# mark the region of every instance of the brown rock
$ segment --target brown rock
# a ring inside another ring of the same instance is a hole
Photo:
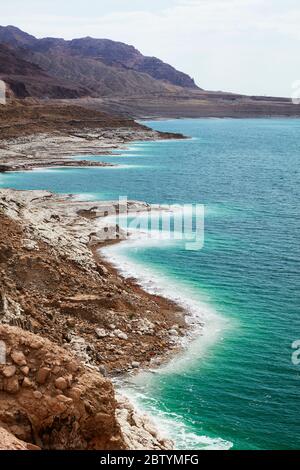
[[[19,428],[17,437],[27,443],[32,442],[32,436],[38,436],[38,445],[43,449],[53,450],[116,449],[124,449],[123,437],[115,415],[116,405],[113,387],[109,380],[105,379],[95,370],[86,368],[77,361],[71,353],[44,338],[42,348],[36,350],[29,347],[28,358],[28,365],[34,358],[35,366],[31,367],[28,376],[21,375],[22,379],[19,386],[17,374],[7,379],[2,375],[3,392],[0,391],[0,417],[9,415],[9,427],[13,436],[17,435],[11,430]],[[12,351],[21,351],[20,337],[25,338],[29,346],[37,336],[18,328],[0,324],[0,339],[12,347]],[[41,374],[41,369],[49,369],[52,375],[52,369],[45,366],[46,357],[53,364],[60,358],[61,369],[67,369],[67,373],[54,375],[52,380],[47,380],[42,386],[35,381],[36,374]],[[66,367],[72,363],[72,372]],[[70,383],[77,384],[68,388]],[[2,444],[0,435],[0,449]]]
[[[26,376],[28,375],[30,370],[28,366],[23,366],[22,368],[21,366],[21,372],[24,373],[22,374]]]
[[[43,367],[39,369],[36,376],[36,381],[40,384],[45,384],[51,372],[51,369],[49,368]]]
[[[53,375],[54,374],[58,374],[60,371],[60,367],[59,366],[55,366],[52,370]]]
[[[79,364],[74,361],[69,361],[69,362],[66,367],[67,367],[68,371],[71,371],[69,372],[74,373],[78,371],[79,369]]]
[[[20,366],[25,366],[27,363],[25,356],[22,351],[14,351],[11,353],[11,357],[14,363]]]
[[[75,387],[69,390],[71,391],[68,392],[68,396],[77,401],[80,399],[81,395],[81,389],[79,388]]]
[[[36,349],[37,350],[41,348],[42,348],[43,345],[43,341],[39,339],[35,339],[30,342],[30,346],[32,349]]]
[[[5,429],[1,427],[0,428],[0,451],[3,450],[15,451],[16,450],[29,450],[27,446],[28,444],[19,439],[12,433]]]
[[[4,390],[9,393],[14,394],[18,392],[19,390],[19,385],[18,378],[16,377],[12,377],[4,380]]]
[[[73,380],[73,376],[72,375],[68,375],[65,379],[66,379],[68,386],[69,387],[73,386],[72,385]]]
[[[26,388],[31,388],[33,385],[31,381],[28,377],[25,377],[22,383],[22,386]]]
[[[73,403],[73,402],[72,398],[68,397],[67,397],[64,395],[58,395],[57,397],[57,401],[58,400],[63,403],[69,405]]]
[[[12,377],[16,372],[16,367],[12,365],[10,366],[5,366],[2,372],[5,377],[8,378]]]
[[[68,384],[67,380],[62,377],[60,377],[55,380],[55,387],[60,390],[62,390],[62,391],[67,389],[68,388]]]

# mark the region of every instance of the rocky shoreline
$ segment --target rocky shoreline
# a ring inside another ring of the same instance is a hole
[[[78,370],[87,370],[106,383],[112,384],[108,378],[136,372],[141,368],[155,367],[162,363],[168,354],[179,350],[178,339],[186,333],[185,312],[172,302],[160,297],[148,294],[133,281],[122,278],[114,268],[99,256],[98,248],[105,245],[112,234],[107,234],[99,222],[112,209],[117,210],[117,202],[81,202],[72,196],[55,195],[45,191],[17,191],[8,189],[0,191],[0,217],[1,221],[0,252],[0,322],[0,340],[7,344],[13,335],[19,343],[12,349],[22,356],[23,364],[19,370],[9,347],[5,365],[0,367],[0,431],[3,436],[2,447],[20,449],[94,448],[155,449],[172,449],[173,443],[162,437],[148,417],[140,415],[124,397],[115,395],[112,385],[106,397],[99,397],[95,407],[103,408],[103,400],[110,398],[109,420],[114,423],[106,443],[100,442],[97,433],[99,426],[105,427],[105,422],[93,423],[93,440],[81,427],[80,420],[94,420],[95,408],[78,417],[79,402],[74,402],[73,389],[80,379],[65,375],[61,369],[62,361],[49,360],[49,351],[62,346],[58,355],[70,354],[78,364]],[[119,129],[102,132],[100,139],[98,130],[75,136],[38,135],[34,138],[27,136],[2,141],[0,151],[1,171],[18,171],[47,166],[85,165],[85,161],[69,160],[75,154],[108,154],[131,140],[151,140],[167,137],[150,130]],[[46,340],[46,349],[41,357],[26,360],[31,355],[29,343]],[[77,422],[76,438],[73,444],[65,436],[65,420]],[[128,213],[148,210],[148,204],[135,201],[127,201]],[[47,403],[45,415],[36,414],[33,404],[37,399]],[[115,241],[121,240],[122,234],[119,229]],[[21,413],[25,421],[20,424],[17,418]],[[14,411],[8,413],[8,404]],[[97,397],[97,387],[93,390]],[[24,342],[27,349],[21,347]],[[56,423],[61,420],[61,427]]]
[[[112,155],[114,151],[118,150],[128,143],[139,140],[143,141],[158,140],[172,137],[167,134],[161,133],[148,129],[144,129],[141,125],[141,129],[122,128],[114,129],[88,129],[77,132],[73,131],[72,135],[55,135],[47,133],[40,134],[36,136],[27,136],[5,139],[0,140],[0,172],[33,170],[37,168],[50,167],[110,167],[115,165],[111,163],[100,162],[85,160],[83,156],[102,155]],[[82,156],[82,159],[73,159],[74,155]]]
[[[178,336],[183,335],[185,330],[184,311],[170,301],[148,294],[132,280],[123,279],[99,254],[98,248],[108,243],[120,241],[125,235],[120,230],[116,233],[107,231],[107,224],[104,216],[112,209],[118,211],[118,201],[90,202],[77,201],[73,196],[56,195],[45,191],[28,191],[0,190],[0,210],[7,216],[25,228],[21,244],[22,249],[28,253],[32,271],[34,271],[33,261],[38,255],[39,261],[36,271],[41,271],[44,263],[52,270],[65,275],[74,275],[78,266],[82,279],[71,289],[66,278],[66,287],[63,282],[58,284],[62,292],[53,295],[50,306],[58,311],[56,324],[54,332],[45,325],[44,333],[52,340],[59,339],[60,343],[71,343],[72,349],[88,363],[96,363],[105,367],[108,374],[113,370],[113,375],[127,373],[133,367],[132,363],[138,363],[138,367],[151,365],[153,356],[157,362],[157,355],[174,347],[172,335],[168,335],[168,325],[174,337],[174,324],[178,332]],[[127,201],[128,214],[147,211],[148,204],[136,201]],[[83,352],[82,341],[77,342],[76,338],[80,332],[73,323],[77,319],[86,324],[85,329],[81,322],[78,327],[83,330],[85,342],[90,346],[88,352]],[[62,271],[61,260],[69,260],[76,265],[70,267],[69,273],[65,262]],[[97,348],[98,358],[91,350],[94,343]],[[142,336],[144,349],[140,351],[140,340]],[[123,351],[119,350],[120,339],[124,346]],[[109,346],[104,338],[110,338]],[[49,298],[45,303],[49,309]],[[130,344],[126,343],[130,334]]]
[[[0,368],[0,431],[3,449],[172,449],[174,444],[161,435],[149,418],[138,413],[126,398],[116,395],[110,379],[136,373],[141,369],[157,367],[180,349],[180,338],[184,337],[188,329],[183,308],[169,300],[146,292],[132,279],[124,279],[99,253],[99,247],[118,242],[128,235],[117,227],[108,227],[104,217],[112,211],[118,212],[118,201],[83,202],[70,195],[59,195],[44,191],[19,191],[4,188],[0,193],[0,340],[6,345],[6,361]],[[73,159],[74,155],[108,155],[132,141],[183,138],[183,136],[160,133],[131,122],[123,126],[118,123],[112,125],[74,128],[55,131],[51,128],[42,133],[22,135],[2,138],[0,146],[0,172],[30,170],[36,168],[63,166],[105,166],[110,164]],[[146,202],[127,201],[128,213],[145,212],[149,207]],[[35,405],[37,400],[44,403],[42,414]],[[21,356],[20,365],[14,359]]]
[[[35,103],[24,101],[15,101],[6,106],[0,107],[0,172],[11,171],[21,171],[54,166],[106,166],[112,164],[84,160],[84,156],[91,155],[110,155],[128,143],[139,140],[182,139],[187,138],[181,134],[174,134],[166,132],[157,132],[138,123],[131,119],[107,114],[73,105],[64,105],[55,103],[47,104],[40,102]],[[83,160],[71,158],[77,155]]]
[[[11,334],[15,334],[20,342],[27,334],[49,342],[46,355],[57,345],[86,368],[110,383],[109,377],[133,373],[142,368],[160,365],[170,351],[178,351],[177,339],[185,334],[186,326],[182,309],[167,300],[146,293],[133,282],[124,279],[97,255],[99,244],[103,244],[101,225],[94,224],[107,210],[110,203],[80,202],[70,196],[59,196],[43,191],[26,191],[0,190],[1,241],[0,245],[1,291],[0,313],[2,328],[0,332],[0,340],[6,343]],[[38,391],[46,399],[51,378],[54,378],[54,390],[50,394],[55,409],[62,390],[56,388],[55,379],[57,374],[68,384],[65,374],[55,373],[52,362],[40,357],[24,376],[23,371],[15,369],[14,359],[11,355],[6,364],[1,366],[0,387],[0,426],[22,441],[43,448],[57,448],[57,441],[48,444],[42,436],[44,425],[39,423],[36,432],[40,440],[27,434],[23,428],[14,434],[16,423],[7,417],[7,407],[3,408],[7,400],[30,420],[55,421],[57,417],[50,406],[46,417],[35,417],[32,408],[27,409],[27,401],[22,398],[25,389],[29,405]],[[123,397],[113,398],[115,419],[123,440],[124,448],[139,449],[171,448],[172,444],[166,439],[159,437],[159,433],[147,417],[139,415]],[[128,212],[146,211],[147,203],[128,201]],[[104,448],[99,443],[92,447],[82,436],[81,448]],[[74,399],[68,394],[77,380],[64,388],[67,398]],[[39,377],[47,368],[45,382],[40,383]],[[18,345],[16,350],[30,356]],[[68,443],[62,443],[60,448],[70,448]],[[29,361],[25,358],[23,367],[28,367]],[[65,409],[58,415],[68,413]],[[64,355],[61,349],[59,355]]]

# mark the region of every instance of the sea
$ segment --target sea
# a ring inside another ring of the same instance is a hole
[[[134,231],[133,236],[119,244],[106,247],[102,252],[125,276],[134,277],[146,290],[166,296],[185,306],[193,335],[184,345],[182,352],[160,367],[140,374],[116,385],[134,402],[137,408],[151,416],[162,433],[174,440],[177,449],[300,449],[300,366],[297,353],[297,341],[300,337],[300,120],[296,119],[186,119],[142,122],[155,130],[184,133],[189,139],[131,143],[111,156],[88,156],[87,159],[116,163],[117,167],[51,168],[0,175],[0,186],[21,189],[45,189],[60,193],[70,193],[83,200],[117,199],[121,197],[166,206],[199,205],[203,207],[203,243],[195,249],[188,249],[186,240],[170,236],[149,237],[150,227]]]

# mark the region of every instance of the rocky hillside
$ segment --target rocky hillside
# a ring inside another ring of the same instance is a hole
[[[0,77],[11,83],[16,74],[22,83],[21,75],[30,76],[32,82],[40,82],[40,90],[31,86],[27,79],[23,78],[23,89],[14,87],[15,94],[19,97],[30,96],[45,97],[62,98],[72,98],[80,96],[125,96],[164,93],[181,89],[198,89],[193,79],[155,57],[145,57],[135,48],[126,44],[105,39],[84,38],[67,41],[55,38],[38,39],[12,26],[0,27],[0,44],[9,45],[11,51],[6,50],[8,56],[14,53],[15,57],[23,64],[24,74],[17,74],[18,67],[12,68],[10,74],[5,74],[5,56],[0,63]],[[56,84],[58,89],[50,94],[49,89]],[[33,64],[39,66],[34,68]],[[65,91],[61,88],[65,87]]]
[[[30,61],[24,60],[24,54],[9,45],[0,44],[0,78],[6,82],[14,96],[21,98],[32,96],[40,98],[77,98],[87,96],[89,92],[82,87],[73,84],[63,79],[49,76],[42,68]]]
[[[112,384],[98,373],[84,368],[71,354],[47,340],[15,327],[0,325],[0,338],[6,347],[6,364],[0,367],[0,426],[16,438],[44,449],[121,449],[125,446],[116,417],[116,404]],[[42,401],[43,406],[39,406]]]

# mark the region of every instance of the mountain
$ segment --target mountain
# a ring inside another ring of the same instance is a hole
[[[107,65],[114,66],[119,66],[149,75],[153,78],[159,80],[163,80],[171,84],[185,88],[198,89],[193,79],[186,74],[178,71],[170,65],[165,63],[156,57],[148,57],[144,56],[136,49],[123,43],[113,41],[106,39],[94,39],[90,37],[78,39],[62,43],[60,42],[60,46],[67,50],[74,56],[100,60]],[[50,44],[46,41],[41,41],[41,46]]]
[[[89,37],[68,41],[57,38],[48,38],[38,39],[13,26],[0,27],[0,43],[7,45],[14,49],[15,53],[28,63],[37,65],[45,74],[53,79],[63,80],[64,86],[71,89],[80,96],[89,95],[94,97],[109,96],[123,96],[168,93],[180,89],[195,90],[199,89],[192,78],[168,64],[155,57],[145,57],[135,48],[126,44],[106,39],[94,39]],[[0,65],[0,74],[3,72]]]
[[[0,42],[5,44],[9,44],[13,46],[23,46],[23,47],[32,45],[36,39],[35,37],[24,32],[18,28],[13,26],[8,26],[6,27],[0,26]]]
[[[25,98],[31,96],[42,98],[77,98],[89,95],[88,91],[81,87],[73,85],[63,80],[50,76],[37,65],[23,59],[22,54],[10,46],[0,44],[0,78],[6,82],[14,95],[20,98]]]
[[[7,83],[11,94],[17,98],[59,99],[70,105],[69,99],[77,99],[77,103],[94,111],[103,111],[110,114],[139,118],[176,117],[240,117],[300,116],[300,105],[293,104],[291,98],[280,98],[252,96],[245,96],[233,93],[205,91],[199,88],[191,77],[157,58],[143,56],[135,47],[107,39],[95,39],[88,37],[68,41],[60,38],[46,38],[38,39],[14,26],[0,27],[0,78]]]

